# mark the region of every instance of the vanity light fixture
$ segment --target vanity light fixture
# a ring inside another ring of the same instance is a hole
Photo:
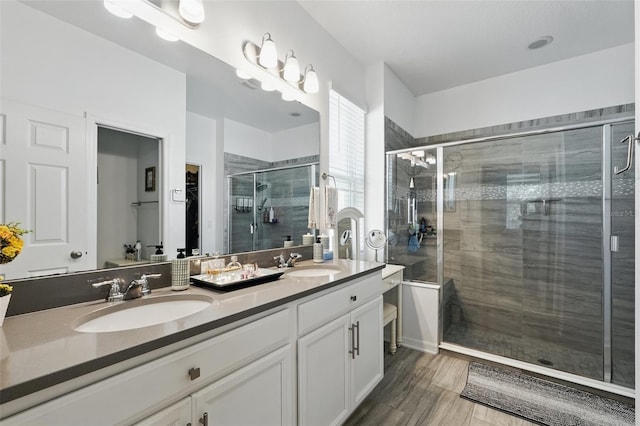
[[[283,71],[283,78],[287,81],[294,83],[298,83],[300,80],[300,69],[298,61],[294,54],[293,50],[289,50],[285,57],[285,63]]]
[[[156,27],[155,31],[158,36],[164,40],[173,42],[174,41],[178,41],[180,38],[176,36],[169,31],[164,29],[161,27]]]
[[[118,5],[113,3],[111,0],[104,0],[104,7],[111,13],[116,16],[121,18],[128,19],[134,16],[133,13],[130,12]]]
[[[303,93],[317,93],[319,90],[319,83],[317,74],[312,65],[307,65],[303,77],[300,73],[300,65],[292,50],[288,51],[285,57],[285,62],[283,63],[278,60],[276,47],[271,37],[270,33],[265,33],[262,39],[262,43],[261,48],[249,41],[243,43],[243,54],[248,61],[263,71],[266,71],[278,79],[285,82],[291,87]],[[270,77],[263,82],[262,86],[268,89],[277,89],[283,93],[283,99],[288,100],[292,100],[296,98],[290,94],[284,95],[285,88],[279,89],[277,81]],[[246,79],[250,78],[247,73],[237,70],[236,74],[239,78]]]
[[[258,63],[263,67],[268,69],[273,68],[278,66],[277,50],[275,44],[271,38],[270,33],[265,33],[263,37],[262,44],[260,51],[258,55]]]
[[[317,93],[319,90],[319,84],[317,74],[314,70],[312,65],[308,65],[305,69],[305,72],[303,82],[303,90],[308,93]]]
[[[178,26],[175,26],[175,22],[189,29],[196,29],[200,23],[204,21],[204,13],[203,0],[180,0],[179,3],[167,1],[156,2],[151,0],[104,0],[104,7],[113,14],[122,18],[129,18],[134,16],[150,24],[156,28],[156,34],[165,40],[170,41],[176,41],[180,39],[179,35],[182,29]]]
[[[179,13],[181,17],[187,21],[195,24],[199,24],[203,22],[205,18],[204,6],[203,5],[203,0],[180,0],[179,5]]]

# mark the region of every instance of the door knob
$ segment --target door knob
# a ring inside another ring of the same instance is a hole
[[[77,259],[81,258],[83,254],[82,253],[81,251],[73,251],[70,253],[70,257],[73,259]]]

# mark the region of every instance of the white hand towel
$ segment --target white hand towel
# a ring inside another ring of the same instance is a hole
[[[325,186],[324,190],[325,214],[325,227],[328,229],[337,228],[337,217],[338,199],[338,195],[337,188],[333,187]]]
[[[308,228],[313,229],[318,229],[319,227],[320,206],[319,191],[319,187],[311,187],[309,199],[309,209]]]

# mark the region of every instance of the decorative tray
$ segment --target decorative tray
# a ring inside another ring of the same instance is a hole
[[[259,268],[256,275],[252,277],[246,278],[230,279],[220,278],[217,276],[205,274],[197,275],[191,277],[192,283],[197,286],[207,287],[219,290],[229,290],[252,286],[276,280],[285,273],[283,271]]]

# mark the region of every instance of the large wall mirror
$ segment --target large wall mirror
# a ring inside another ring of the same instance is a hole
[[[87,251],[87,264],[75,271],[113,266],[126,255],[125,245],[141,240],[143,261],[156,251],[155,246],[177,235],[173,245],[197,250],[201,253],[223,253],[280,247],[288,234],[298,239],[306,230],[305,207],[310,185],[317,181],[320,137],[319,113],[301,103],[282,100],[279,92],[264,92],[256,80],[243,80],[225,63],[183,42],[167,42],[158,38],[149,25],[134,18],[122,24],[105,10],[101,1],[27,1],[3,2],[3,39],[19,38],[28,52],[42,45],[40,57],[29,57],[21,70],[14,69],[16,61],[6,60],[18,55],[18,43],[8,44],[2,71],[10,78],[20,75],[11,95],[12,99],[51,108],[58,99],[66,111],[76,109],[101,117],[119,116],[116,122],[108,120],[93,130],[105,140],[115,140],[114,145],[88,143],[89,157],[96,156],[100,179],[112,175],[119,179],[104,194],[92,193],[93,183],[88,179],[88,197],[74,202],[98,205],[98,217],[88,218],[85,228],[93,235],[96,247]],[[42,273],[34,273],[32,268],[26,273],[3,271],[9,279],[64,272],[64,268],[40,268]],[[171,208],[184,208],[181,219],[174,211],[165,211],[167,205]],[[37,78],[23,71],[43,67]],[[175,194],[179,182],[189,196]],[[192,230],[188,242],[179,226]],[[137,83],[127,88],[129,73]],[[126,173],[120,160],[124,155],[128,164]],[[88,130],[87,141],[99,139]],[[174,155],[176,147],[185,152],[184,156]],[[108,224],[99,224],[101,216],[110,219]],[[62,47],[46,51],[48,43]],[[115,153],[115,144],[123,147],[123,153]],[[73,74],[76,69],[90,69],[81,74]],[[125,99],[117,99],[118,93],[126,93]],[[90,177],[96,172],[88,171],[83,174]],[[125,228],[126,232],[120,235],[115,231]],[[23,41],[28,32],[32,40]],[[67,89],[63,96],[60,87]]]

